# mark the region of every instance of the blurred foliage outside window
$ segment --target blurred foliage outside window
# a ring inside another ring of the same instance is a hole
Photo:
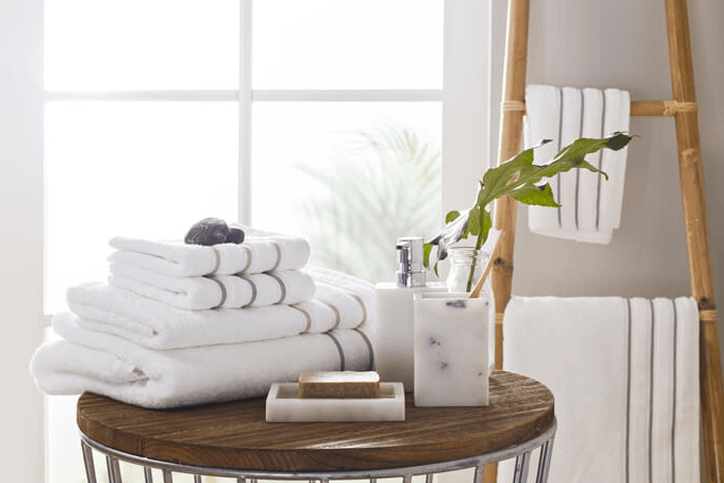
[[[442,210],[441,191],[441,154],[439,149],[416,133],[404,128],[386,128],[375,131],[362,131],[355,134],[352,149],[344,152],[328,166],[296,165],[296,169],[317,182],[320,188],[303,204],[301,212],[306,219],[308,237],[312,247],[311,264],[346,272],[374,283],[394,280],[394,273],[397,267],[395,247],[396,239],[403,236],[420,236],[427,239],[439,229]]]

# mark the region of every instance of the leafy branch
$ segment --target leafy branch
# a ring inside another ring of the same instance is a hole
[[[561,207],[556,201],[549,183],[539,184],[543,179],[576,168],[599,172],[608,179],[608,175],[586,161],[584,157],[605,148],[619,151],[631,141],[632,136],[622,133],[616,133],[610,137],[601,139],[580,138],[562,149],[549,164],[534,165],[534,150],[551,141],[544,140],[536,146],[522,151],[512,158],[499,166],[487,170],[479,182],[480,186],[475,204],[464,212],[450,211],[446,216],[446,225],[436,236],[424,245],[424,264],[428,267],[433,246],[437,246],[437,258],[434,267],[436,275],[438,262],[447,258],[447,248],[452,244],[466,238],[470,235],[477,237],[475,248],[480,249],[486,240],[493,221],[487,205],[506,194],[523,204],[553,207]]]

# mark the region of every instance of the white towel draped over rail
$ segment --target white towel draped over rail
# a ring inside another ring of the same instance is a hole
[[[534,233],[583,242],[605,244],[610,242],[613,232],[620,224],[627,152],[628,148],[617,151],[603,149],[586,157],[586,161],[609,175],[607,182],[602,175],[583,169],[578,169],[556,175],[550,182],[555,198],[563,207],[555,208],[535,206],[529,206],[529,227]],[[630,112],[630,98],[628,92],[616,89],[601,90],[588,88],[584,89],[536,85],[529,85],[526,90],[526,112],[525,135],[527,146],[535,145],[542,139],[552,139],[550,143],[536,150],[535,156],[537,164],[549,163],[561,149],[579,138],[604,138],[616,132],[627,132],[629,128]]]
[[[614,481],[633,483],[687,483],[699,481],[699,326],[697,305],[693,298],[653,299],[608,297],[592,298],[512,297],[506,309],[504,321],[504,369],[524,374],[538,380],[550,388],[555,397],[558,426],[549,480],[561,483],[607,483]],[[511,467],[501,464],[500,481],[509,481]]]

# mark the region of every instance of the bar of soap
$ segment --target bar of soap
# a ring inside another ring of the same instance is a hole
[[[316,372],[302,372],[299,377],[299,398],[327,398],[350,399],[379,398],[379,385],[380,379],[378,373],[371,371],[360,372],[354,371],[320,371]]]

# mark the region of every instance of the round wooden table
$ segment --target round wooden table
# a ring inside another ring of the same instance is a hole
[[[474,467],[476,483],[482,479],[483,467],[487,464],[516,457],[515,481],[526,481],[531,451],[541,448],[536,480],[546,482],[553,436],[555,432],[554,400],[550,391],[538,382],[521,375],[494,370],[490,377],[490,405],[486,407],[414,407],[411,394],[407,394],[405,422],[303,423],[269,423],[265,421],[265,399],[261,398],[175,409],[157,410],[145,409],[86,392],[78,401],[77,414],[88,481],[94,483],[96,479],[93,451],[105,454],[110,483],[121,482],[119,460],[144,467],[146,482],[151,481],[153,468],[162,470],[164,483],[172,481],[172,472],[192,473],[196,482],[202,482],[201,475],[234,477],[241,481],[260,478],[328,481],[329,479],[399,477],[406,483],[415,475],[427,475],[431,483],[433,473]]]

